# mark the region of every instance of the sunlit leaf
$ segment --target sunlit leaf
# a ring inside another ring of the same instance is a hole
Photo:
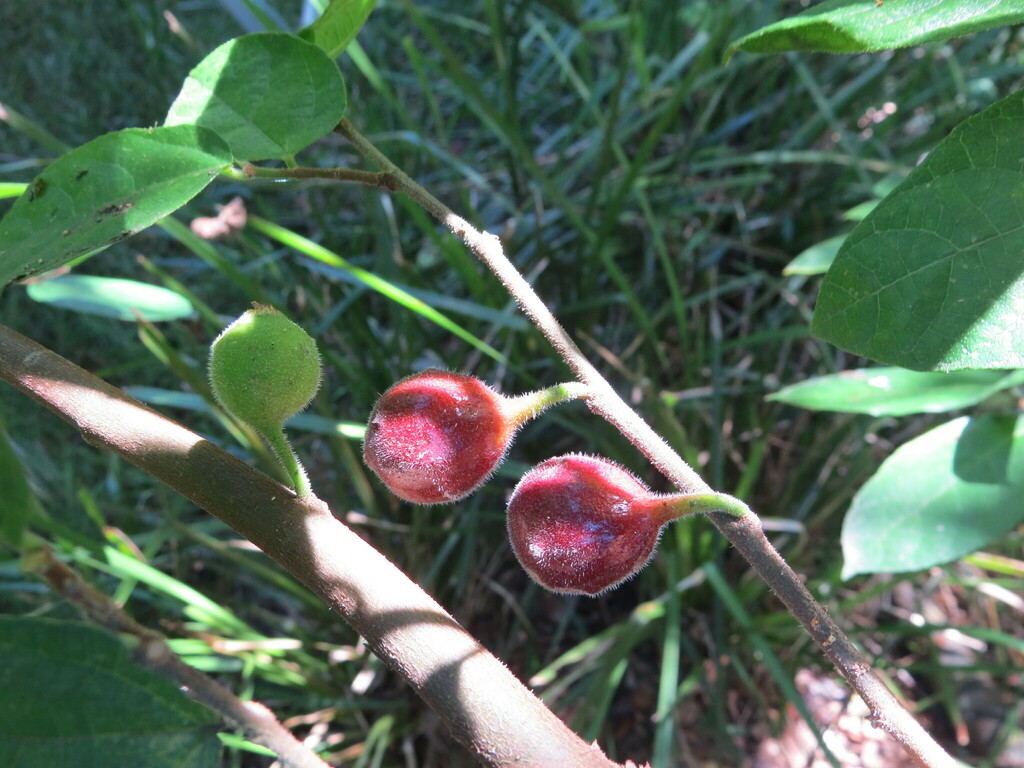
[[[866,414],[874,416],[900,416],[915,413],[931,413],[946,412],[975,405],[998,391],[1020,384],[1024,379],[1024,372],[1005,373],[998,371],[965,371],[946,373],[917,372],[901,368],[886,367],[855,370],[812,378],[785,388],[768,396],[768,400],[784,402],[808,409]]]
[[[1019,502],[1024,491],[1024,416],[986,416],[955,419],[899,447],[856,495],[844,522],[841,540],[844,554],[844,579],[860,573],[913,571],[944,563],[971,553],[1024,522],[1024,506]]]
[[[826,341],[879,362],[920,370],[1024,367],[1024,195],[1024,91],[1015,93],[958,126],[847,238],[823,282],[811,330]]]
[[[332,0],[322,15],[310,25],[299,32],[299,36],[319,46],[333,59],[340,55],[354,38],[365,23],[378,0]]]
[[[178,293],[162,287],[126,279],[74,274],[68,274],[30,284],[26,290],[33,300],[69,310],[134,322],[139,318],[153,322],[176,320],[194,315],[194,310],[190,302]]]
[[[182,126],[147,129],[128,129],[101,136],[77,148],[52,163],[29,185],[0,222],[0,287],[15,278],[39,274],[131,236],[184,205],[232,161],[227,147],[215,133],[197,126]]]
[[[1024,5],[1017,0],[987,0],[976,2],[956,0],[828,0],[814,5],[797,15],[781,20],[738,39],[729,46],[727,57],[738,51],[757,53],[774,53],[795,50],[803,50],[833,53],[858,53],[904,47],[945,40],[993,28],[1021,23],[1024,19]]]
[[[214,131],[228,143],[235,158],[245,160],[288,157],[329,133],[337,125],[347,106],[346,87],[336,63],[319,47],[292,35],[277,33],[258,33],[237,38],[222,44],[194,68],[185,81],[165,120],[166,125],[198,124]]]

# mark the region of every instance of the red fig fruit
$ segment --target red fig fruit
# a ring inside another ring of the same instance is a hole
[[[480,380],[467,375],[431,369],[400,381],[383,394],[371,413],[364,442],[364,460],[393,493],[406,501],[422,504],[435,504],[455,501],[469,495],[489,477],[504,458],[515,433],[523,423],[551,404],[583,395],[581,384],[567,384],[513,398],[500,395]]]
[[[529,575],[545,588],[559,593],[595,595],[614,587],[636,573],[651,559],[664,524],[694,512],[723,511],[738,515],[745,514],[746,508],[740,501],[720,494],[656,494],[626,469],[600,457],[572,454],[546,460],[529,471],[519,482],[510,499],[507,512],[508,534],[514,553]]]
[[[520,481],[509,500],[507,521],[509,536],[514,553],[530,576],[541,585],[555,592],[596,595],[618,584],[634,574],[650,560],[666,519],[658,512],[664,503],[630,472],[605,459],[582,455],[569,455],[550,459],[533,468]]]

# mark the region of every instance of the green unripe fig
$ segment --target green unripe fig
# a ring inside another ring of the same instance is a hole
[[[266,429],[279,429],[286,419],[305,408],[318,390],[321,377],[320,357],[313,339],[300,327],[274,308],[255,304],[224,330],[212,344],[209,365],[211,383],[217,400],[232,414],[262,432]]]
[[[308,481],[282,432],[285,420],[305,408],[319,389],[322,373],[320,357],[313,339],[300,327],[272,307],[255,304],[225,329],[212,344],[209,362],[209,375],[215,397],[226,410],[258,431],[267,441],[287,468],[295,483],[297,495],[304,496],[309,492]]]

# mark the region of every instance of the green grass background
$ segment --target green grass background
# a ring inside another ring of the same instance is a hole
[[[341,64],[350,89],[350,117],[384,152],[457,212],[502,238],[512,258],[615,387],[716,487],[743,498],[764,517],[784,555],[893,679],[927,707],[931,728],[947,742],[965,718],[957,691],[982,671],[949,672],[927,640],[886,625],[954,596],[959,612],[940,612],[940,619],[1016,631],[1021,622],[976,589],[983,582],[1019,589],[1022,576],[1011,568],[1001,581],[972,561],[925,574],[840,581],[839,527],[849,498],[894,446],[936,422],[814,414],[763,400],[779,386],[860,363],[808,335],[817,278],[781,276],[784,265],[805,247],[846,230],[842,212],[873,197],[876,186],[904,174],[957,123],[1020,85],[1024,68],[1017,31],[1001,30],[943,45],[862,56],[738,56],[721,65],[727,42],[802,7],[797,2],[507,1],[411,3],[383,0]],[[530,583],[508,550],[503,523],[504,499],[525,467],[567,450],[599,453],[626,465],[659,489],[665,485],[623,437],[575,403],[553,411],[523,430],[505,466],[482,491],[458,505],[423,509],[397,503],[361,465],[358,437],[297,430],[291,436],[321,497],[440,601],[576,729],[618,759],[672,765],[753,765],[758,746],[793,718],[793,676],[824,663],[795,623],[710,527],[697,518],[668,529],[653,563],[636,578],[598,600],[549,595]],[[155,228],[81,265],[79,272],[178,282],[212,310],[204,319],[145,328],[37,305],[17,286],[4,292],[0,320],[119,385],[168,390],[166,413],[276,473],[264,450],[173,395],[203,390],[207,347],[219,328],[257,299],[276,303],[317,337],[329,369],[311,412],[332,420],[359,424],[390,383],[428,365],[472,372],[510,394],[568,378],[568,372],[491,276],[421,211],[402,198],[359,187],[311,182],[280,186],[218,182],[175,217],[184,223],[241,194],[250,212],[298,233],[423,300],[500,352],[500,361],[343,272],[253,229],[211,249]],[[363,649],[357,637],[284,574],[217,522],[116,459],[93,451],[46,413],[6,390],[0,393],[7,425],[49,516],[41,527],[88,576],[146,623],[166,631],[185,658],[317,734],[323,755],[345,766],[460,766],[471,761],[404,686]],[[0,101],[16,116],[0,123],[0,179],[27,182],[60,149],[114,129],[159,123],[188,70],[219,42],[246,31],[226,2],[171,0],[17,1],[0,6]],[[74,614],[20,574],[14,553],[0,549],[0,609],[9,613]],[[997,643],[975,661],[999,694],[1020,697],[1019,659]],[[299,156],[303,164],[356,165],[356,155],[333,135]],[[245,620],[248,630],[195,613],[182,582]],[[109,550],[152,564],[163,576],[139,580]],[[297,29],[299,2],[263,6]],[[266,765],[269,759],[232,749],[225,765]],[[961,755],[981,765],[1000,748],[998,741]],[[1019,535],[993,551],[1019,557]],[[226,651],[215,639],[246,641]]]

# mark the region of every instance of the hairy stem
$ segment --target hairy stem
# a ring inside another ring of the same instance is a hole
[[[243,729],[248,739],[273,751],[287,768],[328,768],[327,764],[301,742],[281,724],[269,709],[259,703],[242,701],[228,689],[202,672],[182,661],[170,648],[163,635],[138,623],[105,595],[97,590],[80,575],[56,557],[51,548],[33,535],[27,544],[22,561],[22,570],[39,576],[57,593],[72,603],[89,620],[113,632],[132,636],[139,641],[139,647],[134,656],[135,660],[183,687],[192,698],[219,714],[230,726]]]
[[[428,595],[381,554],[338,520],[313,493],[301,500],[283,486],[190,431],[150,409],[109,384],[5,326],[0,326],[0,378],[39,402],[78,429],[87,443],[111,450],[174,489],[255,544],[338,612],[367,642],[373,652],[401,675],[447,725],[451,731],[484,765],[505,768],[616,768],[598,748],[581,740]]]
[[[664,496],[657,496],[645,501],[654,511],[656,518],[662,523],[670,522],[695,513],[727,513],[737,517],[741,517],[752,513],[747,505],[737,498],[722,493],[711,493],[709,494],[672,494]]]
[[[713,490],[616,392],[580,350],[544,302],[506,256],[498,236],[479,231],[420,186],[365,138],[348,119],[342,119],[336,130],[348,139],[362,157],[396,178],[399,190],[436,218],[494,273],[532,322],[558,352],[568,366],[588,388],[588,404],[592,411],[614,425],[681,491],[688,494],[713,494]],[[757,514],[736,515],[713,511],[707,517],[745,558],[813,638],[826,657],[868,704],[873,722],[891,734],[921,766],[951,768],[957,764],[919,724],[873,671],[870,664],[810,592],[765,536]]]
[[[540,415],[544,411],[555,405],[575,399],[584,399],[590,395],[586,386],[576,381],[556,385],[540,390],[507,398],[503,401],[503,408],[507,417],[517,428]]]
[[[392,191],[398,190],[396,181],[389,172],[375,172],[358,169],[351,169],[338,167],[324,168],[299,166],[283,168],[267,168],[246,163],[242,168],[231,167],[222,172],[223,175],[239,180],[260,178],[272,181],[321,179],[342,182],[355,183],[378,187]]]
[[[276,455],[291,479],[293,487],[298,498],[304,498],[311,494],[311,487],[305,469],[284,433],[283,428],[278,430],[259,431]]]

